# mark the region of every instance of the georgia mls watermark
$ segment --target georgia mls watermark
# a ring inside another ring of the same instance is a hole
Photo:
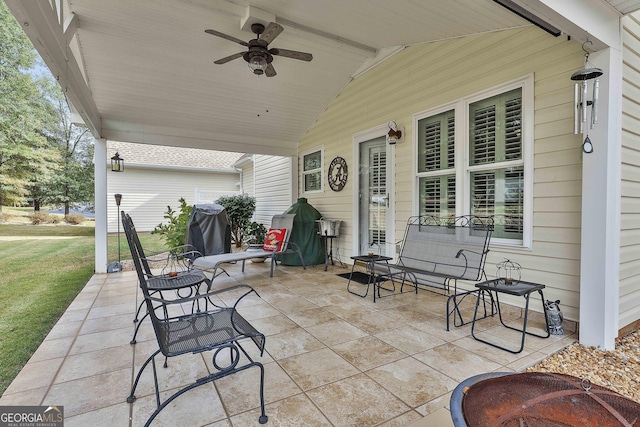
[[[63,427],[64,421],[64,413],[63,406],[0,406],[0,427]]]

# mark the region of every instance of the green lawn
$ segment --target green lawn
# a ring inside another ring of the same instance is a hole
[[[0,352],[0,394],[4,391],[38,347],[50,330],[92,275],[94,270],[94,226],[44,225],[40,226],[0,224],[0,247]],[[164,246],[158,235],[141,233],[140,238],[146,250],[162,250]],[[117,236],[108,236],[108,261],[118,260]],[[131,258],[124,234],[120,238],[122,259]]]

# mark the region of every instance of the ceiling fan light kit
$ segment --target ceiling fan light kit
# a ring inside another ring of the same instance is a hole
[[[229,35],[211,29],[205,30],[206,33],[232,41],[248,48],[246,52],[240,52],[215,61],[214,64],[221,65],[241,57],[248,63],[248,67],[257,75],[265,74],[268,77],[272,77],[277,74],[273,65],[273,56],[280,56],[310,62],[313,57],[310,53],[274,48],[269,49],[269,44],[285,29],[275,22],[271,22],[265,27],[262,23],[256,22],[251,25],[251,31],[256,34],[256,38],[246,42]]]

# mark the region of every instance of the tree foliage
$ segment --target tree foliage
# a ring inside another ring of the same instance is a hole
[[[39,168],[43,160],[42,151],[47,149],[48,140],[42,131],[53,118],[53,111],[44,99],[41,89],[40,79],[27,72],[36,64],[37,55],[32,45],[8,10],[4,2],[0,2],[0,206],[22,200],[28,195],[29,178],[34,170]]]
[[[246,231],[255,210],[256,202],[254,197],[243,195],[235,195],[231,196],[223,196],[218,199],[216,203],[224,206],[231,224],[231,229],[232,239],[235,243],[236,247],[241,247],[244,240],[244,235]]]
[[[32,197],[37,211],[40,203],[56,203],[65,205],[65,214],[69,213],[69,203],[93,201],[93,168],[91,164],[93,153],[93,139],[86,129],[78,128],[71,124],[69,107],[62,91],[51,75],[37,75],[33,69],[39,63],[36,51],[4,3],[0,1],[0,205],[26,202],[27,197]]]

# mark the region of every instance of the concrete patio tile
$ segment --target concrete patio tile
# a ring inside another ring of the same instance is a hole
[[[316,325],[322,323],[330,321],[339,319],[337,316],[323,308],[312,308],[314,309],[305,310],[292,313],[288,314],[288,317],[294,321],[295,323],[304,328]]]
[[[216,380],[216,385],[224,405],[230,416],[236,415],[251,409],[258,408],[260,404],[259,386],[260,384],[260,371],[258,367],[251,367],[239,373]],[[272,403],[301,393],[301,390],[283,369],[276,363],[268,363],[264,365],[265,374],[264,387],[265,404]]]
[[[70,355],[81,353],[104,350],[109,348],[122,346],[132,335],[130,326],[126,328],[109,330],[87,334],[78,335],[69,352]]]
[[[361,372],[330,349],[326,348],[319,350],[298,355],[282,360],[278,362],[293,380],[305,391],[357,374]]]
[[[277,335],[270,336],[266,343],[266,350],[275,360],[279,360],[296,355],[316,350],[326,346],[309,333],[301,328],[296,328]]]
[[[407,354],[373,336],[367,336],[359,339],[343,343],[332,347],[335,352],[361,371],[365,371],[406,357]]]
[[[412,357],[406,357],[406,358],[395,361],[367,371],[366,375],[391,392],[412,408],[422,405],[442,395],[451,391],[456,387],[458,383],[435,369],[428,366]]]
[[[40,405],[49,388],[49,384],[45,387],[36,388],[20,392],[12,393],[6,390],[0,399],[0,406],[22,405],[35,406]]]
[[[79,332],[84,323],[81,319],[77,321],[71,322],[57,323],[51,330],[46,337],[45,340],[51,340],[76,336]]]
[[[331,346],[360,338],[368,335],[368,334],[347,322],[343,320],[334,320],[306,328],[306,330],[319,340],[328,346]]]
[[[414,355],[416,359],[441,372],[459,382],[470,377],[481,373],[492,372],[502,368],[500,364],[496,363],[456,345],[451,343],[447,343],[434,348]]]
[[[108,317],[116,315],[129,315],[133,319],[137,306],[135,306],[129,302],[118,304],[92,308],[88,314],[86,319],[92,319]]]
[[[10,394],[17,393],[49,386],[53,381],[64,359],[62,356],[61,358],[49,359],[41,361],[31,361],[26,364],[21,371],[20,375],[15,379],[5,391],[6,394]]]
[[[430,334],[407,325],[394,329],[385,331],[375,334],[375,337],[391,345],[407,354],[411,355],[445,344],[445,341]]]
[[[121,403],[74,416],[68,417],[65,412],[64,427],[84,427],[88,426],[97,427],[102,427],[125,426],[129,424],[130,405],[125,402]]]
[[[266,336],[282,333],[292,329],[298,328],[299,326],[287,316],[280,314],[278,315],[256,319],[251,322],[252,326]]]
[[[134,323],[133,322],[133,316],[129,317],[125,316],[111,316],[107,317],[85,320],[80,329],[78,334],[91,334],[99,332],[127,328],[127,327],[131,328],[131,334],[133,334]]]
[[[55,379],[54,383],[61,383],[119,370],[128,367],[130,368],[133,362],[133,354],[132,350],[128,344],[117,346],[101,350],[71,355],[66,357]]]
[[[54,359],[66,356],[75,339],[74,335],[56,339],[45,339],[43,342],[30,359],[29,362],[33,362]]]
[[[226,419],[225,411],[215,388],[212,384],[208,383],[195,388],[178,397],[170,403],[157,415],[152,424],[155,427],[198,426],[209,424]],[[133,402],[132,427],[143,426],[149,417],[157,409],[155,394],[144,397],[140,397]],[[161,393],[160,398],[162,402],[180,389],[176,388]]]
[[[52,385],[49,391],[44,398],[42,404],[47,405],[64,405],[65,411],[65,417],[69,417],[90,412],[124,402],[127,396],[131,381],[131,366],[122,369]]]
[[[366,426],[372,426],[395,418],[408,411],[409,407],[387,390],[365,375],[359,374],[306,392],[310,398],[335,426],[348,427],[359,425]]]
[[[332,425],[318,408],[309,399],[305,394],[300,394],[266,405],[266,414],[268,417],[268,425],[275,426],[288,426],[292,427],[297,426],[332,427]],[[248,411],[229,418],[234,426],[259,426],[258,421],[260,414],[259,408]]]
[[[379,427],[405,427],[414,422],[423,418],[418,412],[413,410],[405,413],[399,416],[381,424],[379,424]]]

